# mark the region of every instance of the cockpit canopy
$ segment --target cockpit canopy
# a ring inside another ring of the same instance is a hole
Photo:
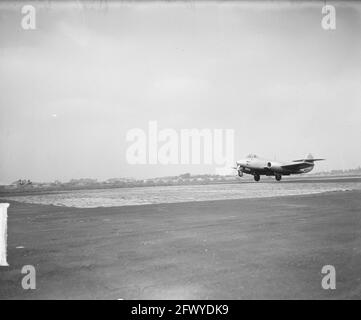
[[[246,158],[249,159],[253,159],[258,158],[258,156],[254,154],[249,154],[249,156],[248,154]]]

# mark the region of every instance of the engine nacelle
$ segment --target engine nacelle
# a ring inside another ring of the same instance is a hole
[[[268,162],[267,164],[267,168],[275,172],[282,172],[282,170],[281,166],[277,163]]]

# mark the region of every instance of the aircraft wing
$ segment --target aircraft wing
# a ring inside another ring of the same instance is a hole
[[[286,170],[295,171],[303,169],[309,167],[309,166],[314,164],[315,161],[319,161],[324,160],[326,159],[315,159],[311,156],[308,156],[308,157],[304,159],[294,160],[290,163],[282,165],[281,167]]]
[[[298,163],[293,163],[282,165],[281,168],[288,170],[298,170],[306,168],[310,166],[310,163],[304,162],[296,162]]]

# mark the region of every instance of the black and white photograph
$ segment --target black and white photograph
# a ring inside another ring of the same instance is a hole
[[[118,300],[119,305],[128,301],[135,303],[127,309],[128,318],[136,316],[148,319],[201,315],[210,315],[225,319],[230,312],[227,300],[360,300],[361,293],[361,1],[298,1],[186,0],[180,1],[52,0],[0,1],[0,300]],[[164,308],[156,301],[178,301],[176,308]]]

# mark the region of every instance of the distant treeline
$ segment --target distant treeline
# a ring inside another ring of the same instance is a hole
[[[172,176],[159,178],[144,179],[122,178],[114,178],[103,181],[88,178],[82,179],[73,179],[67,182],[56,181],[48,183],[38,182],[33,182],[27,179],[20,179],[9,185],[0,186],[0,193],[31,193],[60,191],[64,191],[88,189],[127,188],[132,187],[164,186],[181,185],[198,185],[222,183],[234,183],[239,182],[240,179],[247,180],[252,178],[252,176],[245,175],[244,177],[240,178],[236,175],[230,175],[226,176],[206,174],[198,175],[191,175],[190,172],[176,176]],[[361,166],[355,169],[343,170],[334,170],[326,172],[320,172],[311,174],[307,174],[307,176],[342,176],[361,175]]]
[[[187,173],[178,176],[174,176],[158,178],[146,179],[116,178],[109,179],[105,181],[99,181],[95,179],[73,179],[67,182],[56,181],[49,183],[40,183],[38,182],[24,183],[25,180],[18,180],[10,185],[4,186],[0,186],[0,193],[13,193],[20,192],[20,193],[63,191],[71,190],[92,189],[122,188],[135,187],[161,186],[184,185],[193,185],[208,184],[232,182],[232,181],[236,182],[238,180],[237,176],[206,175],[208,174],[200,175],[192,175]]]
[[[358,167],[353,169],[341,170],[336,170],[326,171],[314,173],[312,175],[316,176],[320,176],[341,175],[361,175],[361,168],[360,166]]]

